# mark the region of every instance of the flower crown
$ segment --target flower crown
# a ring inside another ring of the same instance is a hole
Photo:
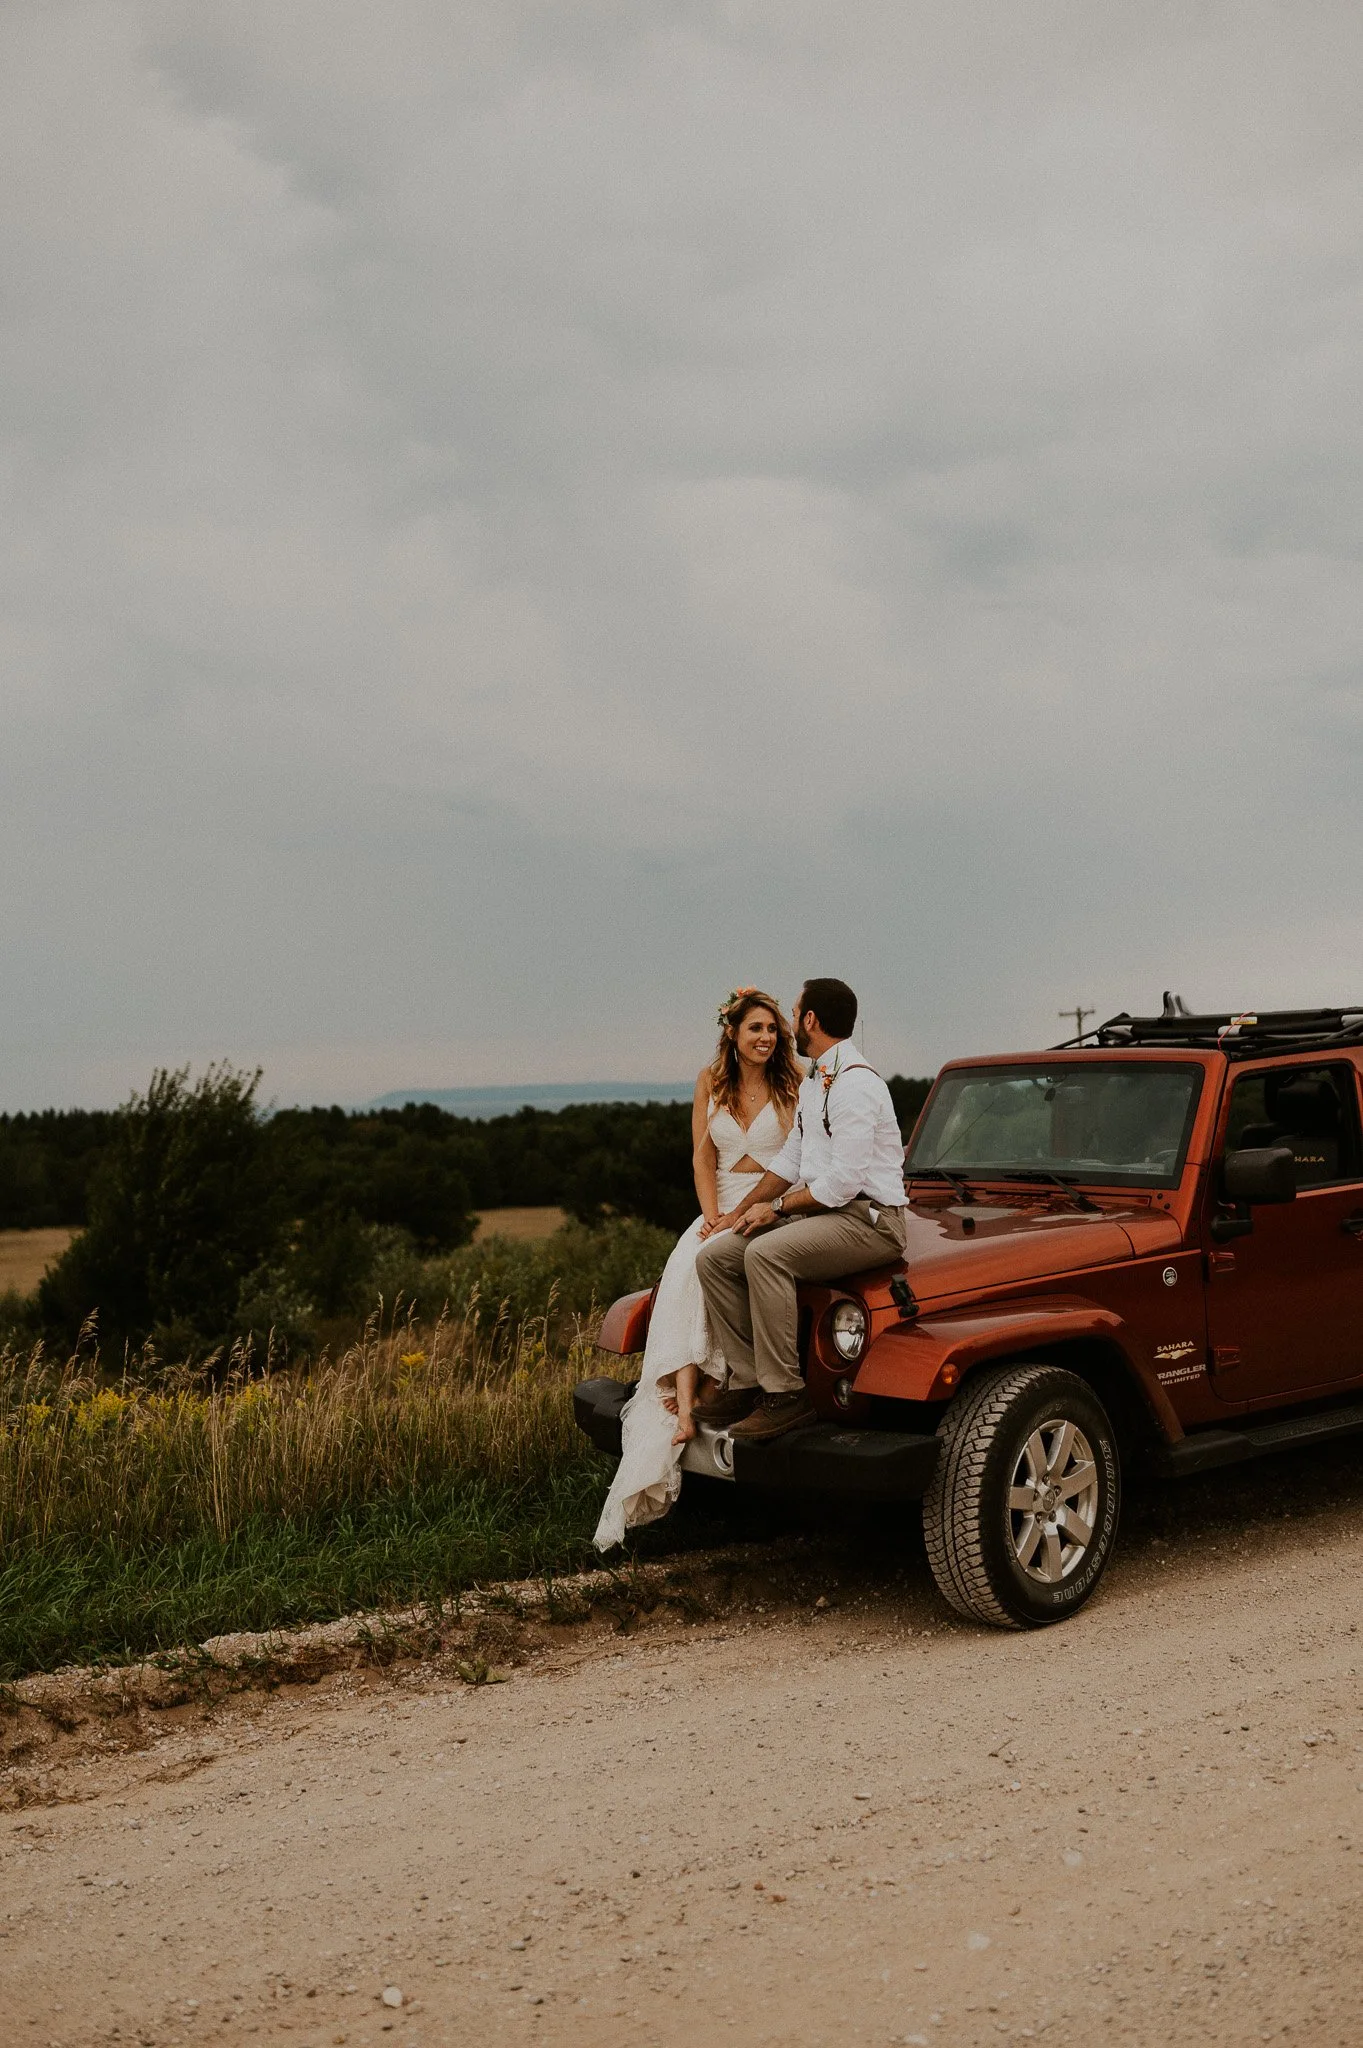
[[[722,1028],[727,1027],[731,1010],[744,998],[757,993],[756,985],[744,985],[733,989],[720,1005],[717,1014],[717,1023]]]

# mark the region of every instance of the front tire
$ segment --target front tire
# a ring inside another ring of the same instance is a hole
[[[971,1619],[1007,1628],[1044,1626],[1069,1617],[1092,1595],[1109,1561],[1118,1525],[1121,1479],[1115,1435],[1103,1406],[1086,1382],[1055,1366],[1009,1365],[971,1377],[948,1409],[937,1432],[941,1447],[931,1484],[922,1504],[927,1555],[937,1586],[951,1606]]]

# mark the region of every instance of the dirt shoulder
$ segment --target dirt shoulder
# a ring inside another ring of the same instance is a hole
[[[1357,1671],[1363,1610],[1363,1485],[1343,1455],[1136,1508],[1104,1595],[1065,1627],[1020,1637],[948,1622],[915,1550],[894,1570],[815,1543],[786,1545],[749,1574],[722,1564],[661,1604],[600,1601],[590,1616],[496,1609],[383,1661],[356,1649],[269,1690],[137,1704],[93,1747],[80,1723],[13,1758],[0,1828],[0,2002],[7,2040],[86,2045],[235,2039],[296,2043],[558,2042],[616,2047],[702,2041],[977,2043],[1050,2037],[1172,2043],[1269,2039],[1341,2044],[1355,2040],[1363,1774]],[[470,1685],[480,1657],[508,1682]]]

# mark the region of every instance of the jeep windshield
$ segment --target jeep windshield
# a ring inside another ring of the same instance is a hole
[[[950,1070],[940,1079],[905,1164],[906,1179],[918,1172],[938,1178],[1074,1181],[1123,1186],[1170,1187],[1178,1184],[1203,1076],[1199,1065],[1105,1060],[1082,1064],[997,1066]]]

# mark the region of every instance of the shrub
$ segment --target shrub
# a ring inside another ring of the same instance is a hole
[[[418,1304],[423,1314],[437,1313],[442,1305],[486,1335],[497,1328],[511,1334],[529,1318],[549,1318],[551,1336],[560,1335],[574,1318],[585,1318],[607,1306],[617,1295],[655,1283],[675,1242],[672,1232],[632,1219],[614,1219],[596,1228],[570,1223],[546,1239],[526,1242],[493,1237],[441,1261],[430,1261],[421,1277]]]
[[[288,1263],[261,1265],[242,1282],[236,1314],[225,1336],[241,1355],[270,1364],[312,1347],[317,1335],[318,1307],[314,1300],[300,1290]]]
[[[97,1315],[105,1346],[140,1345],[150,1338],[166,1351],[218,1341],[234,1322],[245,1278],[281,1251],[286,1209],[284,1193],[271,1173],[254,1098],[260,1075],[237,1073],[225,1065],[211,1068],[191,1087],[187,1070],[156,1072],[145,1096],[134,1096],[116,1120],[115,1134],[89,1192],[89,1225],[42,1280],[37,1301],[47,1329],[71,1342],[91,1312]]]
[[[9,1345],[21,1347],[37,1340],[41,1330],[37,1306],[32,1296],[21,1295],[17,1290],[10,1289],[0,1294],[0,1348]]]
[[[420,1270],[420,1258],[410,1233],[399,1227],[364,1222],[354,1211],[329,1210],[303,1219],[287,1262],[289,1283],[300,1296],[310,1299],[324,1318],[362,1314],[371,1306],[377,1293],[393,1296],[392,1273],[401,1273],[405,1280]]]

